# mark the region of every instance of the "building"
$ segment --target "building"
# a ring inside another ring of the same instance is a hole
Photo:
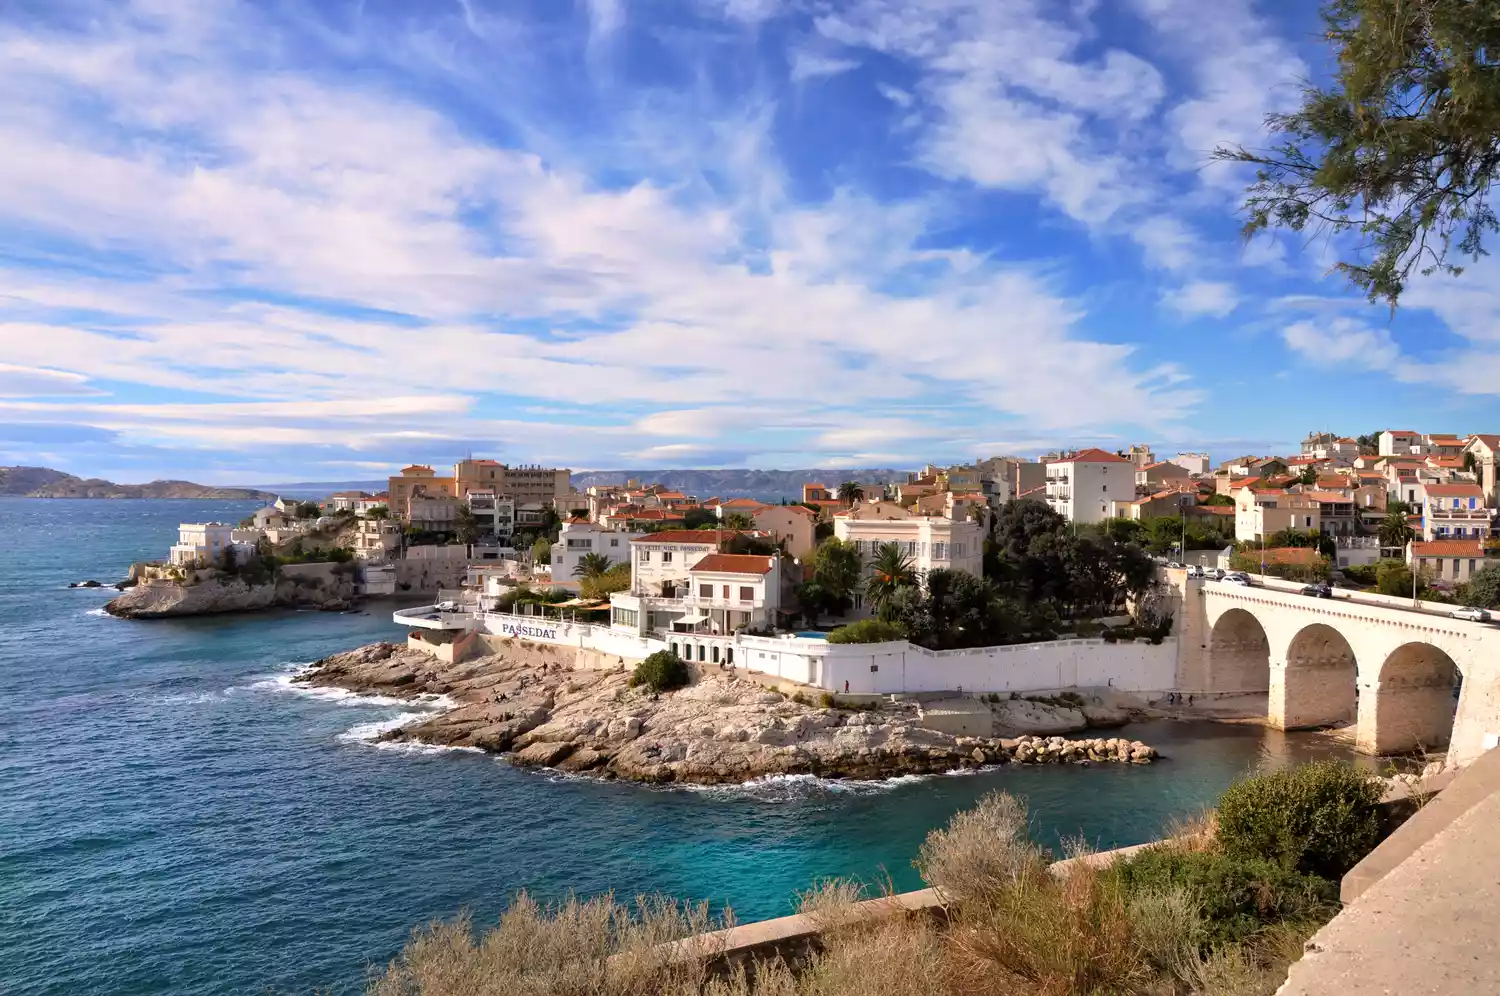
[[[772,539],[780,545],[787,555],[800,561],[810,555],[815,547],[816,513],[802,505],[768,505],[758,508],[751,516],[756,529],[769,534]]]
[[[896,520],[909,518],[911,514],[906,506],[897,501],[879,500],[871,500],[857,503],[846,510],[835,513],[835,519],[874,520],[879,519]]]
[[[1463,452],[1464,457],[1472,456],[1479,484],[1483,492],[1485,504],[1493,508],[1497,505],[1496,471],[1497,459],[1500,455],[1500,435],[1488,434],[1476,434],[1469,437]]]
[[[1113,516],[1138,521],[1151,518],[1182,516],[1197,507],[1197,497],[1194,493],[1172,490],[1168,490],[1127,501],[1118,501],[1114,503]]]
[[[836,500],[836,496],[832,494],[826,486],[820,483],[805,483],[802,487],[802,501],[809,503],[815,503]]]
[[[552,545],[552,576],[556,581],[569,582],[576,578],[575,571],[581,558],[590,554],[601,554],[613,564],[630,562],[631,556],[631,543],[648,534],[620,529],[607,529],[593,523],[581,520],[571,520],[562,524],[559,539]]]
[[[1485,539],[1491,535],[1493,510],[1485,506],[1483,490],[1479,484],[1446,484],[1432,483],[1424,487],[1426,500],[1422,517],[1423,521],[1422,534],[1425,541],[1455,538]]]
[[[958,570],[981,577],[984,528],[977,522],[935,517],[910,517],[902,519],[862,519],[842,515],[834,522],[834,535],[841,540],[854,543],[868,566],[885,543],[895,543],[910,560],[913,569],[923,573],[936,569]]]
[[[1321,526],[1321,507],[1318,502],[1305,496],[1278,489],[1257,489],[1245,485],[1235,492],[1235,538],[1243,542],[1255,541],[1292,528],[1304,531],[1318,531]]]
[[[748,629],[768,629],[774,626],[779,608],[781,559],[779,555],[744,555],[713,553],[700,558],[688,571],[689,583],[681,600],[687,612],[673,623],[673,631],[726,634]]]
[[[1360,530],[1360,520],[1357,507],[1353,497],[1336,492],[1306,491],[1300,493],[1299,498],[1318,504],[1318,530],[1329,536],[1351,536]]]
[[[460,508],[464,507],[464,503],[448,494],[430,495],[420,490],[407,497],[400,519],[415,529],[433,532],[454,532],[457,528]]]
[[[488,492],[513,499],[517,506],[536,504],[551,508],[556,499],[572,494],[570,470],[530,466],[510,466],[488,459],[466,459],[455,464],[452,476],[438,476],[429,465],[410,465],[388,480],[389,506],[393,513],[403,517],[413,495],[465,499],[471,491]]]
[[[1423,452],[1429,456],[1446,457],[1462,456],[1466,443],[1466,439],[1444,433],[1442,434],[1428,434],[1423,437]]]
[[[226,550],[234,550],[232,534],[234,526],[217,522],[203,523],[180,523],[178,542],[170,548],[169,563],[179,566],[215,566]]]
[[[379,563],[394,558],[401,548],[403,533],[401,524],[395,521],[378,519],[360,519],[355,523],[354,546],[354,555],[361,560]]]
[[[1419,456],[1423,454],[1423,435],[1407,430],[1383,430],[1378,437],[1378,456],[1401,456],[1414,455]]]
[[[251,517],[254,527],[260,529],[281,528],[286,526],[289,521],[285,513],[274,505],[270,505],[257,510]]]
[[[513,498],[496,494],[492,489],[475,489],[467,492],[465,499],[480,535],[494,538],[499,545],[508,545],[515,529],[516,513],[516,504]]]
[[[1147,444],[1133,444],[1126,453],[1126,458],[1138,467],[1144,467],[1156,463],[1155,456]]]
[[[1191,475],[1207,475],[1210,471],[1210,458],[1208,453],[1204,452],[1179,453],[1168,461],[1181,467]]]
[[[1139,494],[1151,494],[1162,490],[1166,487],[1176,485],[1188,485],[1191,481],[1191,475],[1186,469],[1173,462],[1155,462],[1140,467],[1135,474],[1135,486]]]
[[[325,509],[333,512],[346,511],[357,512],[359,503],[371,497],[365,492],[361,491],[341,491],[329,495],[324,504]]]
[[[734,514],[738,514],[749,517],[764,504],[756,499],[748,498],[737,498],[718,504],[716,511],[717,518],[721,521]]]
[[[1083,523],[1098,523],[1111,516],[1115,501],[1129,501],[1135,498],[1135,465],[1121,456],[1095,448],[1084,450],[1046,465],[1046,501],[1051,508],[1071,521]]]
[[[1466,582],[1486,564],[1482,541],[1473,539],[1448,539],[1429,541],[1415,541],[1408,544],[1407,563],[1413,567],[1414,571],[1428,579],[1430,583],[1440,587],[1449,587]]]
[[[389,495],[383,492],[360,500],[354,505],[354,510],[358,515],[365,516],[374,512],[378,509],[389,511]]]
[[[454,493],[454,478],[437,476],[430,465],[410,465],[402,469],[399,475],[389,478],[387,492],[389,499],[389,508],[392,514],[404,519],[408,516],[409,501],[415,494],[430,497],[452,497]]]
[[[658,596],[686,585],[689,567],[708,554],[721,552],[723,546],[738,533],[734,530],[706,529],[702,530],[669,530],[641,536],[629,543],[632,568],[631,593],[635,595]]]

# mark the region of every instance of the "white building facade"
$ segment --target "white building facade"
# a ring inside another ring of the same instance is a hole
[[[1046,501],[1049,506],[1070,521],[1084,523],[1097,523],[1109,518],[1115,501],[1130,501],[1136,497],[1135,484],[1136,465],[1118,455],[1095,448],[1078,452],[1069,457],[1049,462],[1046,473]]]
[[[174,565],[183,566],[199,565],[212,566],[216,564],[226,549],[234,549],[232,533],[235,527],[224,523],[213,522],[209,523],[180,523],[178,542],[170,549],[169,562]]]
[[[561,527],[559,539],[552,547],[552,577],[560,581],[569,581],[575,578],[574,572],[583,557],[590,554],[602,554],[610,560],[611,564],[626,563],[631,560],[631,543],[647,534],[616,529],[607,529],[591,522],[567,521]]]
[[[838,539],[854,543],[868,566],[884,543],[895,543],[910,560],[914,569],[923,573],[936,569],[955,570],[981,576],[984,530],[980,523],[933,516],[898,519],[859,519],[851,516],[835,519],[834,534]]]

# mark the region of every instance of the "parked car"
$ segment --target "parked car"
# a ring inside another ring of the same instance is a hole
[[[1204,578],[1206,575],[1202,566],[1194,565],[1188,568],[1187,576],[1194,578]]]
[[[1222,581],[1228,572],[1222,568],[1215,568],[1210,572],[1210,576],[1215,580]]]
[[[1184,566],[1182,564],[1176,561],[1169,561],[1166,566],[1170,569],[1180,569]]]
[[[1226,583],[1236,584],[1243,586],[1256,586],[1260,583],[1252,579],[1248,574],[1241,572],[1228,572],[1221,580]]]
[[[1477,607],[1465,607],[1449,613],[1452,618],[1487,623],[1493,621],[1491,613],[1487,610]]]
[[[1300,593],[1305,596],[1320,598],[1334,598],[1333,590],[1327,583],[1318,583],[1316,584],[1310,584],[1302,588]]]

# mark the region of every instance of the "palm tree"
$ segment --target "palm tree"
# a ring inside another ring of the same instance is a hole
[[[866,596],[877,615],[884,617],[896,592],[901,588],[915,585],[917,580],[910,559],[896,542],[886,542],[878,548],[871,566],[872,572],[866,583]]]
[[[1382,547],[1405,548],[1408,542],[1415,538],[1415,533],[1408,523],[1403,511],[1389,511],[1379,527],[1379,540]]]
[[[737,512],[726,515],[723,521],[723,527],[727,529],[738,530],[748,530],[754,527],[753,521],[750,516],[744,513]]]
[[[848,506],[863,499],[865,493],[863,488],[857,481],[847,481],[839,485],[837,491],[838,499]]]
[[[573,571],[573,576],[586,579],[596,579],[608,572],[611,564],[610,558],[606,555],[601,553],[589,553],[580,557],[578,562]]]

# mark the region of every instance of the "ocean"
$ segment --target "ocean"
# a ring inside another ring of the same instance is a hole
[[[659,789],[524,772],[483,753],[372,745],[373,736],[415,710],[408,702],[292,689],[290,675],[318,657],[379,639],[402,639],[386,603],[348,614],[285,611],[180,620],[125,621],[101,611],[112,592],[66,588],[74,580],[117,581],[132,561],[164,556],[181,521],[238,521],[255,505],[229,502],[0,500],[0,994],[93,994],[358,993],[418,924],[470,910],[477,923],[492,922],[519,889],[551,901],[568,896],[664,894],[731,907],[740,921],[791,913],[797,892],[823,877],[850,876],[907,889],[921,885],[911,863],[925,834],[991,789],[1026,795],[1043,844],[1078,835],[1102,848],[1150,840],[1175,816],[1195,812],[1246,769],[1341,751],[1315,736],[1200,723],[1144,723],[1123,731],[1164,751],[1157,765],[1026,768],[861,785],[785,777],[728,789]]]

